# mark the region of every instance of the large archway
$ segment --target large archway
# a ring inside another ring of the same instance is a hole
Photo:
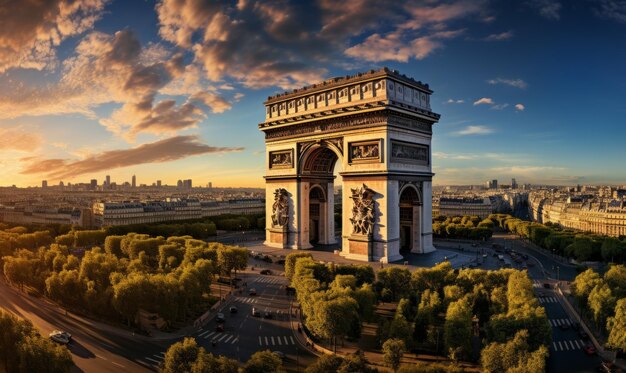
[[[421,252],[422,243],[421,240],[421,204],[418,190],[414,185],[408,184],[400,191],[399,204],[399,208],[400,248],[400,253],[404,255],[410,252]]]
[[[307,87],[271,97],[265,102],[266,112],[265,121],[258,126],[265,133],[266,151],[266,245],[297,250],[338,243],[335,234],[335,187],[339,181],[335,174],[339,168],[342,185],[341,202],[337,204],[337,217],[341,219],[341,255],[349,259],[390,262],[402,259],[401,252],[428,252],[433,250],[431,220],[432,179],[431,154],[432,125],[438,121],[439,115],[430,110],[431,91],[428,85],[385,68],[341,78],[336,78]]]

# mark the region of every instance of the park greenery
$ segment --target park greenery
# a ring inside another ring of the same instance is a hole
[[[30,321],[18,318],[7,312],[0,310],[0,371],[10,373],[29,373],[33,372],[44,373],[60,373],[69,372],[73,364],[71,356],[67,348],[56,344],[38,333]]]
[[[602,261],[620,263],[626,260],[626,237],[615,238],[577,230],[563,228],[556,224],[548,223],[544,224],[522,220],[506,214],[492,214],[488,218],[499,227],[517,235],[549,251],[564,257],[572,258],[580,262],[591,261]]]
[[[11,228],[0,232],[0,250],[2,270],[8,282],[23,289],[40,293],[68,308],[109,320],[124,322],[130,326],[137,324],[140,311],[156,314],[169,326],[194,319],[208,309],[216,300],[210,293],[211,281],[221,275],[228,275],[246,267],[249,253],[246,249],[198,240],[188,236],[153,237],[143,234],[110,235],[104,230],[71,231],[53,238],[50,231],[28,232],[24,229]]]
[[[604,335],[608,335],[607,342],[607,347],[626,353],[626,268],[622,265],[612,265],[603,276],[590,269],[580,273],[572,284],[572,290],[577,306],[581,309],[583,316],[589,318]]]
[[[459,239],[482,240],[486,240],[492,236],[494,224],[490,219],[481,220],[478,216],[457,216],[453,217],[439,216],[434,218],[433,219],[432,231],[435,238],[441,238]]]
[[[282,366],[282,360],[278,355],[268,350],[256,352],[250,358],[241,368],[238,361],[224,356],[216,356],[206,351],[203,347],[198,347],[194,338],[185,338],[183,341],[175,343],[168,348],[160,368],[160,373],[177,373],[181,372],[200,373],[280,373],[285,371]]]
[[[379,270],[374,277],[369,266],[328,264],[317,262],[308,253],[294,253],[286,257],[285,270],[301,307],[305,328],[316,340],[328,342],[332,348],[344,340],[357,340],[360,336],[362,322],[377,322],[379,342],[388,365],[393,369],[400,369],[398,361],[406,350],[446,355],[453,361],[468,361],[480,359],[488,367],[487,372],[518,371],[543,371],[547,352],[546,346],[551,342],[551,328],[544,309],[534,296],[532,283],[525,272],[509,269],[490,271],[475,269],[454,270],[448,262],[429,268],[420,268],[411,272],[406,267],[392,266]],[[389,318],[375,312],[378,302],[390,302],[397,305],[395,313]],[[518,352],[513,357],[505,359],[493,351],[508,351],[512,349]],[[474,346],[487,346],[481,350]]]

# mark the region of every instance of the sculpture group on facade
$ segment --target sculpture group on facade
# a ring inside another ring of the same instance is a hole
[[[366,235],[372,234],[374,222],[374,202],[373,197],[375,196],[376,192],[369,188],[364,183],[363,186],[359,188],[351,188],[352,197],[350,198],[353,200],[352,217],[350,218],[353,228],[353,234]]]
[[[287,190],[283,188],[279,188],[274,191],[274,201],[272,209],[272,223],[273,227],[284,227],[287,225],[289,216],[288,195]]]

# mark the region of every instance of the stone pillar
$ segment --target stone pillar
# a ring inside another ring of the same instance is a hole
[[[297,225],[294,230],[294,241],[291,248],[298,250],[309,249],[313,247],[309,241],[309,234],[310,216],[309,212],[310,202],[309,198],[310,196],[310,182],[304,181],[299,181],[297,189],[298,191],[298,199],[293,203],[297,205],[300,212],[297,216],[296,223]]]
[[[423,242],[422,229],[422,224],[421,220],[422,208],[421,204],[416,203],[413,207],[412,242],[411,253],[422,253]]]
[[[329,245],[336,244],[335,232],[334,209],[334,182],[329,182],[326,186],[326,201],[322,210],[321,208],[320,214],[321,224],[323,224],[322,228],[324,232],[324,242],[320,242],[320,243]]]
[[[427,253],[431,252],[435,250],[432,239],[432,203],[431,205],[432,197],[432,181],[424,181],[422,185],[422,212],[421,216],[422,228],[422,253]]]

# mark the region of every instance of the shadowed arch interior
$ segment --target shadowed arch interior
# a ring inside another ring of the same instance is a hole
[[[319,147],[310,151],[305,159],[302,168],[302,173],[307,174],[317,174],[332,175],[338,158],[334,151],[326,147]]]

